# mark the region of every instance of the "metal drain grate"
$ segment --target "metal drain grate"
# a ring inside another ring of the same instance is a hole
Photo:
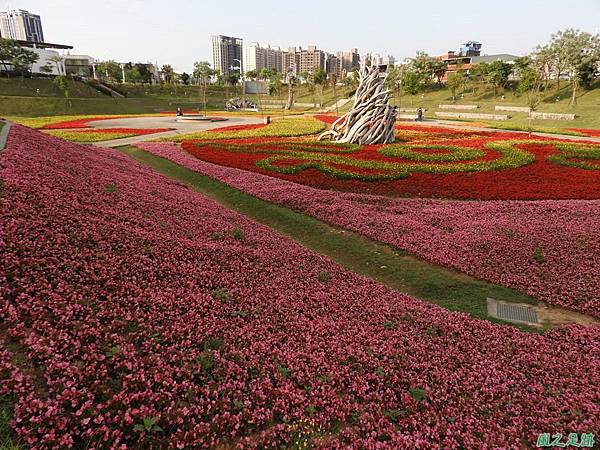
[[[537,311],[533,307],[503,302],[489,298],[487,299],[488,309],[488,314],[493,317],[509,321],[537,325],[538,323]]]

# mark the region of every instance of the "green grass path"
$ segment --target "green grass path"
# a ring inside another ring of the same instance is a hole
[[[486,297],[513,302],[536,304],[536,300],[514,290],[492,284],[428,262],[392,247],[367,238],[355,233],[335,227],[311,217],[284,207],[261,200],[209,177],[198,173],[165,159],[131,146],[117,148],[138,161],[175,180],[185,183],[197,191],[214,199],[225,206],[266,225],[298,242],[306,247],[329,257],[352,272],[371,278],[397,291],[409,294],[419,299],[434,303],[450,310],[466,312],[478,318],[502,322],[487,317]],[[518,326],[529,331],[534,328]]]

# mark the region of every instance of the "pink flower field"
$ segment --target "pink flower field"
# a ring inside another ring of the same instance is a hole
[[[171,143],[139,143],[140,148],[217,179],[265,200],[287,206],[328,222],[409,251],[430,261],[460,270],[476,277],[517,289],[548,303],[600,317],[600,200],[536,201],[462,201],[407,199],[321,190],[252,172],[215,165],[195,158]]]
[[[69,143],[20,126],[12,126],[6,148],[0,155],[0,176],[3,182],[0,236],[0,391],[15,404],[12,428],[24,444],[37,448],[349,448],[534,448],[539,433],[588,433],[600,430],[600,328],[574,326],[532,335],[429,305],[344,270],[327,259],[191,190],[154,172],[117,151]],[[444,202],[397,202],[391,214],[385,199],[367,198],[374,205],[367,209],[366,196],[325,193],[308,203],[315,190],[292,190],[292,184],[250,174],[238,183],[272,192],[274,201],[294,202],[296,208],[313,208],[315,216],[330,208],[332,221],[365,222],[365,235],[379,223],[382,240],[396,240],[403,246],[423,247],[423,252],[491,279],[500,275],[493,265],[466,254],[481,245],[478,254],[508,265],[502,282],[516,285],[537,274],[518,249],[538,238],[545,260],[537,270],[549,270],[548,286],[532,281],[537,290],[550,294],[565,284],[556,279],[559,269],[577,273],[592,262],[582,261],[597,248],[598,236],[588,232],[588,203],[541,202],[519,209],[497,227],[513,229],[514,237],[486,230],[482,211],[501,212],[493,203],[476,204],[462,217]],[[155,143],[144,148],[188,164],[177,148]],[[198,161],[194,168],[222,178],[241,175],[234,169],[221,169]],[[537,236],[541,220],[569,227],[559,235]],[[587,240],[576,255],[564,253],[560,268],[549,267],[557,262],[556,252],[572,249],[580,234]],[[593,300],[572,298],[567,303],[598,311]],[[572,281],[590,296],[597,279]],[[572,208],[582,214],[567,222],[560,208]],[[433,215],[442,213],[444,223],[431,223]],[[514,256],[500,254],[514,247]]]

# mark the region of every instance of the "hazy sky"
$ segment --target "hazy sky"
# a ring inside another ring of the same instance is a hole
[[[414,1],[394,0],[302,0],[228,0],[222,1],[188,0],[0,0],[0,9],[13,8],[27,9],[41,15],[46,41],[74,45],[74,53],[87,54],[100,59],[112,59],[123,62],[132,61],[170,63],[179,71],[189,71],[196,60],[211,60],[210,34],[223,34],[243,38],[246,43],[254,41],[283,47],[315,44],[321,49],[332,52],[357,47],[361,53],[369,51],[392,55],[399,59],[411,56],[419,49],[437,55],[449,50],[457,50],[462,42],[476,40],[483,42],[483,53],[526,54],[557,30],[572,27],[594,32],[600,27],[600,0],[504,0],[499,2],[488,0],[418,0]]]

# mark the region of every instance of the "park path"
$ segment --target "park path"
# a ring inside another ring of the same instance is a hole
[[[105,129],[116,128],[136,128],[140,129],[173,128],[174,130],[164,132],[99,142],[94,143],[93,145],[106,148],[127,145],[132,145],[141,142],[163,138],[173,137],[178,135],[224,127],[263,123],[263,119],[259,117],[228,116],[225,121],[211,122],[177,122],[174,116],[168,117],[145,117],[127,118],[93,121],[88,124],[93,128],[101,128]]]

